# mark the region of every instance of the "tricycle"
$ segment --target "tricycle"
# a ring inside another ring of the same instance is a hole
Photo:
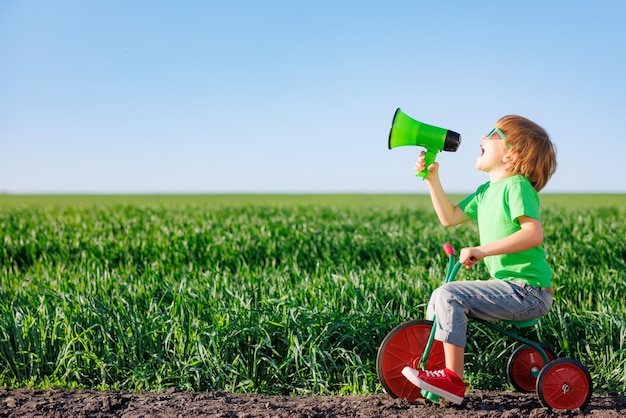
[[[476,318],[470,319],[522,343],[509,357],[506,369],[507,378],[515,389],[522,392],[536,392],[542,405],[554,409],[564,410],[585,409],[591,398],[593,390],[592,382],[588,369],[577,360],[569,358],[558,358],[552,348],[543,343],[533,341],[518,334],[519,329],[535,326],[539,320],[491,322]],[[425,370],[437,370],[445,367],[443,344],[434,339],[436,325],[434,320],[419,319],[408,321],[397,326],[388,333],[379,347],[376,364],[377,375],[384,389],[390,396],[415,401],[421,397],[435,402],[440,400],[437,395],[418,388],[404,377],[402,370],[406,367]],[[448,257],[448,266],[444,284],[453,281],[462,264],[457,261],[453,246],[445,243],[444,250]]]

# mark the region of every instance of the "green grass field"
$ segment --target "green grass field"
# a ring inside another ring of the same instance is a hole
[[[166,388],[290,394],[368,394],[382,391],[375,372],[376,353],[383,338],[393,327],[409,319],[423,318],[429,295],[443,280],[447,260],[441,246],[448,241],[457,248],[478,243],[476,226],[470,222],[455,228],[440,227],[426,195],[264,195],[78,196],[0,195],[0,386],[63,387],[136,390],[160,390]],[[559,356],[576,358],[590,369],[596,392],[626,391],[626,195],[543,195],[546,251],[555,272],[556,303],[551,311],[529,335],[551,345]],[[485,389],[510,388],[505,375],[506,361],[514,348],[509,340],[471,324],[467,352],[467,378],[474,387]],[[460,273],[458,280],[487,278],[483,265]]]

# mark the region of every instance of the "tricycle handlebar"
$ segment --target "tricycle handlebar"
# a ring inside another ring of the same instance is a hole
[[[445,253],[449,256],[455,255],[455,251],[451,244],[447,243],[444,244],[444,249]]]

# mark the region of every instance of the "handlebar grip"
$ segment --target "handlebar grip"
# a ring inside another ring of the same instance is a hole
[[[451,244],[447,243],[444,244],[444,249],[445,253],[449,256],[455,255],[455,251]]]

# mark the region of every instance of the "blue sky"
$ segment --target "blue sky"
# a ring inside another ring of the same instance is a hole
[[[0,193],[322,193],[326,192],[427,193],[426,186],[413,169],[420,147],[386,148],[393,111],[398,107],[416,120],[460,132],[463,140],[457,152],[441,152],[437,158],[445,190],[455,193],[471,192],[488,177],[474,168],[481,137],[501,115],[520,113],[548,129],[558,150],[558,170],[543,192],[626,192],[624,161],[626,154],[626,70],[626,2],[618,1],[324,1],[280,1],[0,0]]]

